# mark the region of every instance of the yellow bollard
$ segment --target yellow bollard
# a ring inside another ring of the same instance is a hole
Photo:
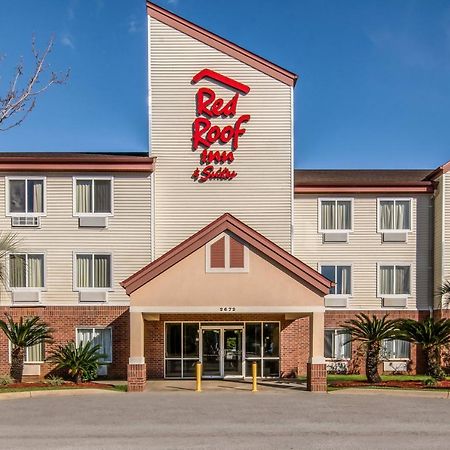
[[[196,364],[196,387],[195,391],[198,392],[202,392],[201,384],[202,382],[202,363],[198,361]]]
[[[252,366],[252,392],[256,392],[258,391],[257,384],[257,362],[255,361],[253,361]]]

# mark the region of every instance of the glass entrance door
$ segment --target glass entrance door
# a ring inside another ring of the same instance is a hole
[[[243,328],[229,327],[203,327],[202,332],[201,351],[203,367],[203,376],[207,378],[239,377],[243,377]]]
[[[202,354],[203,372],[203,376],[208,377],[221,377],[222,372],[221,355],[221,343],[222,329],[202,329]]]
[[[242,341],[243,333],[243,329],[223,329],[224,342],[223,365],[224,372],[223,376],[242,376],[242,353],[243,345]]]

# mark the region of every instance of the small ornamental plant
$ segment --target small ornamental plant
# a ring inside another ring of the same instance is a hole
[[[37,316],[30,317],[26,318],[20,317],[16,323],[10,314],[5,314],[7,320],[0,320],[0,328],[4,333],[10,342],[11,346],[11,361],[10,376],[18,382],[22,382],[25,352],[27,347],[31,347],[38,344],[52,342],[52,334],[53,330]]]
[[[64,345],[60,345],[56,348],[48,359],[50,363],[55,365],[57,369],[65,373],[78,384],[79,383],[93,380],[97,378],[98,370],[101,359],[106,358],[107,355],[101,354],[99,345],[94,345],[90,342],[82,343],[77,348],[76,343],[72,341]]]
[[[435,320],[432,316],[422,321],[417,321],[410,319],[402,320],[400,325],[401,337],[406,340],[421,346],[424,353],[426,368],[426,374],[435,379],[441,381],[445,379],[446,375],[442,367],[441,350],[450,344],[450,319],[445,319]]]
[[[351,336],[350,341],[359,341],[364,346],[365,352],[365,365],[367,381],[370,383],[378,383],[382,381],[378,371],[378,366],[380,362],[380,356],[383,340],[394,339],[397,335],[399,322],[396,320],[389,320],[386,315],[379,319],[374,315],[370,317],[362,313],[356,315],[356,318],[349,320],[344,323],[344,327]]]

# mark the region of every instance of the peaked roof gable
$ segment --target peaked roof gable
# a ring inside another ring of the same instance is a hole
[[[228,231],[232,233],[273,261],[277,263],[292,274],[298,277],[324,294],[328,294],[333,283],[322,275],[259,233],[230,214],[226,213],[178,245],[125,280],[121,284],[129,295],[168,269],[206,244],[221,233]]]
[[[297,75],[225,39],[193,23],[188,21],[147,0],[147,14],[151,17],[187,35],[252,67],[290,86],[294,86],[298,78]]]

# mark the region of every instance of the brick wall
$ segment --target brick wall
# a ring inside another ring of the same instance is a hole
[[[370,317],[374,315],[379,318],[389,313],[389,319],[407,319],[422,320],[430,315],[427,311],[413,311],[401,310],[373,311],[355,310],[351,311],[347,310],[334,310],[325,312],[325,328],[338,328],[342,327],[345,321],[355,318],[355,314],[364,313]],[[422,373],[424,369],[424,364],[422,352],[416,345],[411,345],[411,360],[410,369],[411,373]],[[350,367],[361,374],[365,374],[364,360],[361,356],[360,345],[358,342],[352,342],[352,360],[350,363]]]
[[[84,326],[91,327],[111,327],[113,343],[113,361],[108,370],[108,378],[126,378],[129,353],[129,318],[128,307],[106,306],[80,306],[68,307],[62,306],[58,307],[49,306],[45,307],[22,308],[18,307],[6,307],[0,308],[0,317],[3,318],[5,311],[17,319],[21,316],[40,316],[53,330],[54,343],[46,345],[45,351],[47,358],[56,346],[75,339],[75,328]],[[0,373],[8,373],[10,366],[8,357],[9,353],[8,341],[4,333],[0,333]],[[51,372],[52,367],[46,362],[41,368],[41,378]]]
[[[280,314],[218,314],[180,315],[161,315],[160,321],[145,322],[145,354],[148,378],[162,378],[164,373],[164,321],[199,321],[222,322],[231,321],[235,322],[254,321],[279,321],[281,329],[280,346],[280,366],[281,376],[306,375],[309,355],[309,317],[288,321]],[[17,319],[21,316],[38,315],[54,329],[54,343],[46,345],[46,356],[50,354],[51,350],[59,344],[75,339],[75,328],[86,326],[112,327],[113,345],[113,362],[109,367],[108,374],[110,378],[126,379],[129,353],[129,313],[127,307],[92,306],[56,307],[49,306],[36,308],[0,308],[0,317],[7,311]],[[347,320],[362,312],[380,317],[388,312],[390,318],[403,318],[422,319],[428,316],[427,311],[328,311],[325,315],[325,328],[339,328]],[[0,373],[9,373],[8,350],[8,342],[4,334],[0,332]],[[423,369],[423,360],[420,350],[412,345],[412,358],[411,371],[420,373]],[[42,365],[41,376],[47,375],[53,369],[47,364]],[[358,344],[353,342],[352,352],[356,361]],[[359,372],[364,374],[364,362],[361,358]]]
[[[160,321],[155,321],[145,322],[145,358],[147,365],[147,374],[148,378],[162,378],[164,375],[164,323],[167,321],[179,322],[183,321],[212,322],[217,322],[272,321],[279,321],[281,330],[280,343],[280,368],[282,376],[290,376],[300,373],[306,373],[306,364],[309,353],[309,332],[308,323],[309,319],[307,317],[293,321],[286,321],[283,315],[253,314],[205,314],[179,315],[174,314],[170,315],[160,315]]]

